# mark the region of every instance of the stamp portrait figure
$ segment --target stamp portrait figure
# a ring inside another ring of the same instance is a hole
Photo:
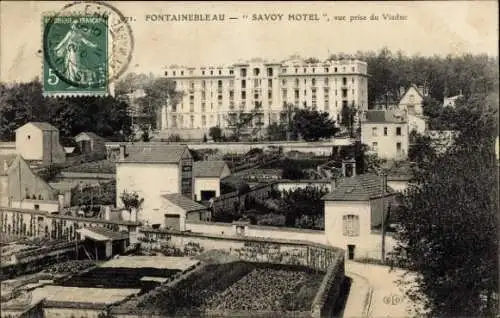
[[[85,64],[85,60],[83,57],[87,56],[87,48],[98,49],[97,45],[85,37],[82,32],[78,28],[77,23],[75,20],[72,24],[70,29],[65,36],[54,49],[56,56],[64,58],[64,69],[63,71],[67,79],[75,82],[86,81],[93,81],[97,79],[96,72],[91,69]]]

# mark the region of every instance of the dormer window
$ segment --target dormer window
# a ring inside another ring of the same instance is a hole
[[[30,135],[27,135],[27,139],[30,140],[31,136],[30,138]]]

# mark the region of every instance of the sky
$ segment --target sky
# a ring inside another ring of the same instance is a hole
[[[377,50],[387,46],[393,52],[401,50],[410,55],[439,55],[471,53],[484,53],[498,57],[498,5],[496,1],[360,2],[173,2],[117,2],[110,3],[126,16],[134,19],[130,23],[135,43],[132,60],[126,72],[150,72],[161,74],[164,67],[170,65],[224,65],[257,57],[269,59],[282,60],[294,54],[325,59],[331,53]],[[2,82],[17,82],[28,81],[42,74],[42,31],[41,17],[43,12],[60,10],[67,2],[5,2],[0,2],[0,27],[1,31],[0,48],[0,78]],[[225,14],[225,20],[218,22],[169,21],[157,22],[151,21],[153,15],[163,15],[168,14]],[[316,13],[320,21],[289,21],[288,14]],[[252,21],[252,14],[283,14],[282,21]],[[406,16],[405,20],[383,20],[383,14]],[[350,20],[351,16],[364,17],[368,20]],[[345,16],[347,20],[343,21],[334,20],[336,16]],[[379,16],[378,22],[368,18],[373,14]],[[232,21],[228,17],[238,17]]]

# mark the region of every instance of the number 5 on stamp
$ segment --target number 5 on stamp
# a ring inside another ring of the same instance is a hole
[[[44,95],[49,96],[107,95],[109,91],[108,46],[108,19],[104,16],[43,16],[43,79]]]

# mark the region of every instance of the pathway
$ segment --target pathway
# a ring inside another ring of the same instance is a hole
[[[343,317],[371,317],[375,318],[382,317],[407,317],[409,314],[407,310],[411,304],[402,291],[396,282],[400,278],[404,271],[397,269],[393,271],[389,272],[390,267],[370,264],[364,264],[350,261],[346,261],[345,265],[346,275],[352,279],[351,288],[344,310]]]

